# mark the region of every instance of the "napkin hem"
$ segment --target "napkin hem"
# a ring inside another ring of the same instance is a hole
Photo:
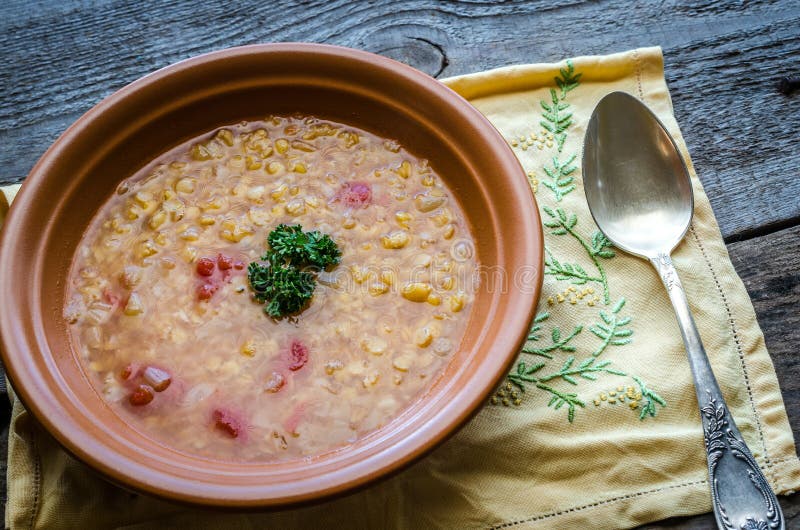
[[[668,492],[673,499],[666,500],[659,505],[677,507],[666,510],[659,508],[658,519],[652,519],[653,511],[648,512],[648,517],[638,518],[634,514],[630,514],[624,524],[620,519],[615,522],[626,525],[619,528],[629,528],[657,520],[681,516],[696,515],[700,513],[707,513],[711,511],[710,499],[705,499],[707,502],[704,510],[698,511],[695,505],[681,503],[690,492],[693,498],[696,492],[702,497],[706,497],[708,492],[708,479],[706,478],[625,494],[619,495],[573,507],[493,524],[488,529],[493,530],[500,530],[527,525],[533,525],[545,521],[558,520],[560,524],[566,523],[587,525],[592,523],[587,518],[583,517],[583,512],[590,509],[613,505],[622,502],[629,501],[654,494]],[[768,466],[773,467],[779,464],[792,463],[791,469],[783,468],[791,473],[780,473],[775,479],[777,484],[790,478],[787,475],[800,473],[800,460],[795,456],[789,456],[771,462]],[[779,495],[792,494],[795,490],[787,489],[781,489]],[[685,494],[678,491],[685,490]]]

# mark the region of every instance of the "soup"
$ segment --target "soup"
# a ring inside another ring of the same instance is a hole
[[[272,117],[222,128],[173,149],[124,182],[97,214],[80,242],[71,268],[64,310],[73,345],[94,387],[108,404],[138,430],[168,446],[210,458],[262,462],[308,457],[339,448],[385,425],[426,392],[456,350],[467,325],[474,294],[473,277],[478,263],[467,224],[456,200],[433,169],[393,141],[347,126],[310,117]],[[269,236],[283,229],[332,239],[339,256],[323,268],[304,272],[314,294],[287,313],[271,314],[253,286],[252,267],[264,267]]]

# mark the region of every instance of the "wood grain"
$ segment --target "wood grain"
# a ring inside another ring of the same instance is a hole
[[[260,42],[287,41],[327,42],[369,50],[409,63],[433,75],[450,76],[513,63],[555,61],[573,55],[610,53],[638,46],[659,44],[664,48],[667,78],[672,91],[676,113],[727,240],[738,240],[796,223],[800,215],[798,168],[800,151],[796,146],[800,96],[779,95],[775,85],[780,76],[800,70],[800,4],[796,2],[717,2],[705,4],[674,1],[629,3],[563,2],[437,2],[426,0],[355,2],[230,2],[218,0],[199,2],[36,2],[36,6],[17,0],[0,7],[0,45],[6,60],[1,63],[2,97],[0,101],[0,183],[20,181],[49,144],[77,117],[107,95],[143,75],[184,58],[225,47]]]
[[[800,275],[796,264],[800,256],[799,148],[800,92],[788,97],[775,89],[780,76],[800,74],[800,1],[690,1],[671,0],[630,3],[575,0],[551,1],[480,0],[458,1],[407,0],[272,2],[205,0],[201,2],[41,1],[7,0],[0,4],[0,48],[5,54],[0,73],[0,184],[20,181],[54,139],[76,119],[104,97],[145,74],[191,56],[236,45],[282,41],[324,42],[364,49],[400,60],[440,78],[516,63],[550,62],[577,55],[613,53],[640,46],[661,45],[676,115],[727,242],[733,262],[749,290],[778,373],[795,437],[800,436],[800,365],[794,351],[800,339]],[[712,516],[668,520],[642,528],[713,528]],[[800,528],[800,494],[782,500],[789,528]]]

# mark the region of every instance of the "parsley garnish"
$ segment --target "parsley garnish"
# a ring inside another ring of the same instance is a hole
[[[317,278],[312,273],[301,269],[311,267],[321,269],[339,263],[342,254],[336,244],[330,237],[317,231],[303,232],[300,225],[289,226],[282,223],[270,233],[267,240],[271,248],[262,257],[262,262],[253,262],[248,265],[248,279],[256,300],[265,304],[264,311],[272,317],[277,318],[298,312],[304,308],[312,297]]]
[[[300,225],[289,226],[282,223],[268,235],[268,242],[271,248],[270,252],[284,259],[296,267],[313,266],[324,268],[330,265],[339,263],[341,254],[335,242],[328,236],[317,231],[303,232]]]

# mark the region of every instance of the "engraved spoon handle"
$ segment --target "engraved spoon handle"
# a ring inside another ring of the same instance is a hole
[[[784,530],[785,526],[782,512],[775,495],[743,439],[726,405],[711,367],[689,308],[686,296],[669,254],[663,253],[650,260],[657,270],[668,292],[675,311],[687,353],[694,381],[703,427],[714,513],[720,530]]]

